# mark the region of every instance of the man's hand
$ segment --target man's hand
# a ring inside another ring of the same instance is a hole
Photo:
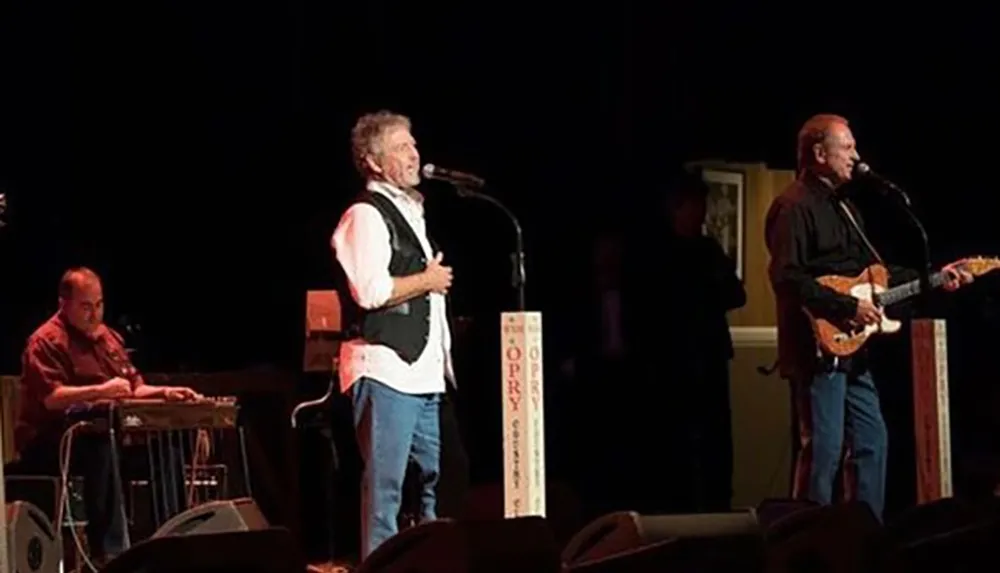
[[[962,268],[965,259],[948,264],[941,270],[948,277],[943,287],[946,291],[953,292],[962,286],[973,282],[974,276],[970,273]]]
[[[882,312],[868,300],[858,299],[856,314],[853,320],[858,324],[863,325],[878,324],[882,318]]]
[[[192,389],[184,387],[169,387],[164,389],[163,394],[165,400],[170,401],[195,401],[203,399],[203,396],[196,392]]]
[[[122,377],[117,377],[103,383],[99,386],[102,398],[111,400],[133,396],[132,383]]]
[[[453,274],[451,267],[442,265],[443,253],[438,253],[428,264],[424,272],[427,283],[428,290],[441,294],[446,294],[452,283]]]

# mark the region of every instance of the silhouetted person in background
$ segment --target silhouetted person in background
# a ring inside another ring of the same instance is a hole
[[[703,233],[709,190],[699,174],[685,172],[674,181],[667,200],[668,230],[657,285],[662,287],[661,306],[649,297],[647,303],[662,307],[663,350],[659,355],[651,350],[646,354],[664,364],[660,378],[672,392],[671,439],[674,445],[672,453],[674,510],[688,512],[727,511],[730,507],[732,492],[733,451],[729,375],[729,363],[733,356],[733,347],[726,313],[746,304],[746,294],[732,259],[725,253],[717,240]]]
[[[568,334],[573,340],[570,358],[562,366],[563,373],[574,381],[573,406],[578,438],[574,444],[577,477],[590,514],[599,514],[614,510],[632,508],[632,499],[635,463],[646,455],[635,448],[635,430],[632,426],[637,420],[630,403],[630,388],[635,385],[629,366],[629,340],[625,315],[628,297],[623,269],[625,244],[623,234],[615,228],[601,230],[592,244],[589,265],[590,280],[585,292],[575,293],[578,298],[568,321],[574,326]]]

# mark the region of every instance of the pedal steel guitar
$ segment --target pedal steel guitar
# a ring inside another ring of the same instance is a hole
[[[127,399],[112,401],[102,401],[72,408],[67,414],[71,423],[86,422],[86,431],[108,433],[114,462],[117,470],[115,480],[123,506],[125,502],[124,490],[120,466],[120,445],[144,445],[147,453],[153,518],[157,528],[171,516],[159,514],[161,504],[175,514],[190,508],[192,496],[176,497],[177,483],[173,472],[164,471],[156,472],[156,468],[181,468],[181,477],[190,473],[191,487],[194,483],[197,466],[203,463],[215,440],[208,437],[208,443],[203,443],[203,433],[224,430],[237,430],[245,488],[248,495],[252,495],[244,431],[239,422],[239,406],[235,397],[214,397],[195,401],[168,401],[160,399]],[[190,452],[190,472],[184,471],[186,454]]]

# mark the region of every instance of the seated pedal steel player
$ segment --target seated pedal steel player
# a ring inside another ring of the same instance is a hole
[[[67,426],[67,411],[93,402],[132,398],[157,399],[180,401],[202,399],[200,395],[190,388],[148,385],[133,366],[119,334],[103,323],[104,302],[100,277],[88,268],[74,268],[64,274],[59,286],[59,310],[30,336],[23,354],[18,413],[15,429],[15,445],[20,457],[12,472],[21,474],[57,476],[62,473],[59,459],[60,441]],[[87,540],[93,561],[104,562],[126,549],[126,526],[115,477],[112,450],[107,435],[75,433],[71,455],[71,474],[83,477]],[[160,499],[160,513],[166,517],[179,511],[180,504]],[[183,500],[183,473],[163,480],[179,487],[176,499]]]

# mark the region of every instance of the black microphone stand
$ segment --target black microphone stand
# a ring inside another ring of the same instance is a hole
[[[456,184],[457,193],[460,197],[479,199],[492,204],[501,210],[511,222],[515,231],[515,252],[511,254],[512,270],[511,283],[517,294],[517,310],[526,311],[525,274],[525,259],[523,235],[521,224],[515,215],[499,200],[489,195],[478,192],[462,185]]]
[[[919,272],[919,285],[921,294],[925,299],[930,296],[931,289],[930,278],[932,271],[932,263],[929,242],[929,238],[925,228],[921,221],[914,211],[909,196],[903,191],[894,185],[889,187],[895,195],[895,196],[901,207],[917,231],[921,241],[922,253],[922,263]]]

